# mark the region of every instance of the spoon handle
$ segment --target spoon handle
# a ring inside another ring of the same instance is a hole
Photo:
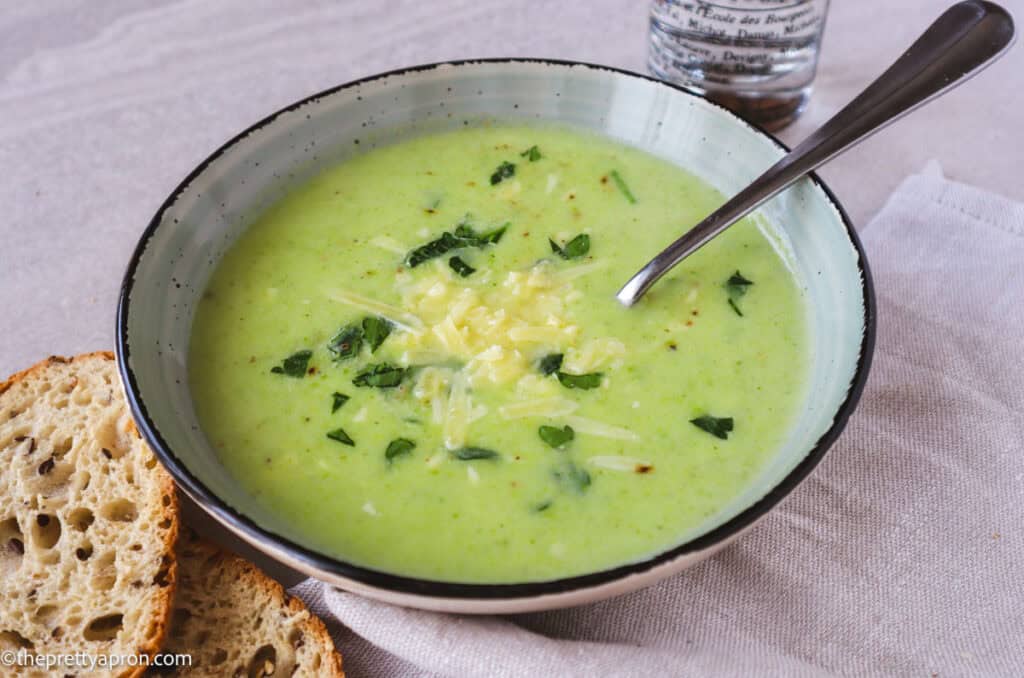
[[[952,89],[982,70],[1013,43],[1015,26],[1008,12],[996,4],[982,0],[966,0],[949,8],[879,77],[845,107],[754,181],[656,256],[625,284],[616,296],[621,303],[630,307],[664,274],[715,236],[805,175],[918,107]]]

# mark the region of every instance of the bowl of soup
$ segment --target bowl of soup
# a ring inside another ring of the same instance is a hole
[[[635,590],[706,558],[748,529],[808,475],[840,433],[862,390],[874,344],[874,301],[866,260],[848,217],[818,177],[804,179],[690,257],[629,310],[615,301],[614,292],[648,259],[784,154],[780,142],[691,92],[638,75],[595,65],[531,60],[494,60],[428,65],[356,81],[305,99],[251,126],[203,161],[167,199],[143,234],[125,275],[116,323],[122,381],[140,429],[181,487],[215,519],[270,556],[314,577],[372,598],[425,609],[477,613],[519,612],[575,605]]]

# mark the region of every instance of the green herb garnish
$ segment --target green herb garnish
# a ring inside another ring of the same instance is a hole
[[[355,446],[355,443],[349,435],[341,428],[338,428],[331,431],[326,434],[327,438],[331,439],[349,446]]]
[[[539,369],[545,376],[550,375],[558,371],[562,364],[564,357],[560,352],[556,354],[549,354],[542,358],[539,363]]]
[[[395,458],[403,455],[410,454],[415,446],[415,442],[405,438],[398,438],[390,442],[387,447],[385,453],[385,459],[390,464]]]
[[[346,360],[357,356],[361,349],[364,336],[364,329],[359,325],[354,323],[341,328],[334,337],[329,340],[327,347],[335,361]]]
[[[421,246],[411,251],[406,257],[406,264],[410,267],[415,267],[424,262],[443,255],[452,250],[468,246],[451,233],[445,231],[440,237]]]
[[[534,145],[528,149],[519,154],[523,157],[527,158],[529,162],[535,162],[541,159],[542,156],[539,150],[538,146]]]
[[[504,160],[497,168],[490,178],[491,185],[495,185],[510,177],[514,176],[516,167],[514,164]]]
[[[635,197],[617,170],[612,170],[609,174],[620,191],[630,204],[635,204],[637,201]]]
[[[392,324],[385,319],[373,316],[367,316],[362,321],[362,329],[363,335],[369,345],[371,352],[375,352],[391,333],[392,329]]]
[[[334,392],[332,395],[332,405],[331,412],[332,414],[342,407],[351,398],[347,395],[343,394],[339,392]]]
[[[538,504],[533,507],[533,511],[538,513],[543,512],[550,508],[553,504],[553,500],[548,499]]]
[[[478,233],[468,224],[468,217],[463,219],[452,232],[445,232],[438,238],[412,250],[406,257],[405,262],[410,267],[415,267],[431,259],[444,255],[451,251],[471,247],[481,248],[499,242],[509,226],[508,222],[498,228],[488,232]]]
[[[591,476],[585,469],[581,469],[571,461],[568,461],[563,464],[554,470],[552,474],[556,481],[569,487],[577,492],[582,493],[591,485]]]
[[[283,360],[281,365],[272,367],[270,372],[296,378],[302,378],[306,373],[308,365],[313,353],[311,350],[299,350]]]
[[[728,295],[728,302],[737,315],[743,318],[743,314],[737,305],[737,301],[747,293],[749,287],[755,283],[745,277],[738,271],[731,275],[724,285]]]
[[[408,371],[407,369],[385,363],[372,365],[358,374],[353,380],[353,384],[359,387],[392,388],[397,386],[402,382]]]
[[[457,449],[450,453],[456,459],[465,461],[476,460],[487,460],[496,459],[500,457],[499,453],[493,450],[477,447],[470,446]]]
[[[553,252],[562,258],[567,260],[579,258],[585,256],[590,251],[590,238],[588,234],[579,234],[567,243],[564,248],[559,246],[554,240],[549,238],[549,243]]]
[[[461,277],[467,277],[477,271],[467,264],[458,256],[455,256],[449,259],[449,267]]]
[[[501,226],[493,230],[482,233],[477,233],[470,224],[468,214],[456,227],[454,234],[456,237],[466,242],[468,246],[482,247],[489,244],[497,244],[501,239],[511,222],[506,222]]]
[[[733,418],[729,417],[725,418],[719,418],[708,415],[704,415],[690,420],[692,424],[716,437],[724,440],[728,438],[728,434],[733,430],[734,423]]]
[[[602,373],[592,373],[576,375],[558,371],[557,376],[560,383],[567,388],[587,390],[599,387],[601,385]]]
[[[543,425],[538,428],[539,437],[550,446],[557,449],[563,447],[574,439],[574,431],[571,427],[567,425],[562,428],[551,426]]]

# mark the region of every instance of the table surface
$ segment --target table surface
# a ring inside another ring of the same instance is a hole
[[[268,0],[120,0],[116,2],[57,1],[6,4],[0,18],[0,205],[0,314],[5,328],[0,350],[0,374],[9,374],[52,354],[70,354],[112,347],[116,298],[125,265],[140,233],[164,198],[199,161],[240,129],[294,100],[351,79],[411,64],[472,57],[533,56],[598,62],[639,71],[644,70],[648,3],[637,0],[592,0],[585,2],[467,0],[366,2],[275,2]],[[904,177],[937,158],[948,176],[1023,200],[1024,49],[1019,45],[978,78],[833,161],[821,173],[858,225],[866,223]],[[779,135],[790,145],[807,135],[885,68],[950,2],[946,0],[902,0],[898,3],[834,2],[828,20],[814,96],[803,118]],[[1007,7],[1024,21],[1024,0],[1003,0]]]

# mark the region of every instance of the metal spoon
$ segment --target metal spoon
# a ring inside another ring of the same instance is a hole
[[[970,0],[954,5],[943,13],[894,64],[843,109],[749,185],[656,256],[628,281],[615,296],[626,307],[632,306],[663,275],[718,234],[805,175],[918,107],[954,88],[980,71],[1007,50],[1014,40],[1014,23],[1008,12],[994,3],[981,0]]]

